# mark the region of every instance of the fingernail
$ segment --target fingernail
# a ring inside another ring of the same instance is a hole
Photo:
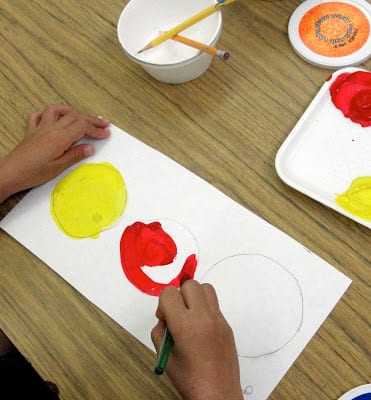
[[[103,121],[101,122],[107,123],[105,124],[110,124],[110,121],[107,119],[101,116],[98,116],[99,119]]]
[[[93,146],[86,146],[85,148],[84,146],[83,153],[85,157],[88,157],[94,154],[94,150],[95,151]]]

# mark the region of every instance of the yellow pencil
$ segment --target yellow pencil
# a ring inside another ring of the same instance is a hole
[[[180,35],[174,35],[171,39],[202,51],[217,57],[225,61],[225,60],[229,59],[230,55],[228,52],[207,45]]]
[[[228,5],[236,0],[219,0],[218,3],[214,4],[200,12],[171,29],[161,34],[150,42],[137,53],[140,53],[154,47],[171,38],[175,35],[186,29],[217,11],[222,7]]]

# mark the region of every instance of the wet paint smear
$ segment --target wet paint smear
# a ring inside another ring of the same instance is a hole
[[[51,194],[50,203],[50,209],[53,220],[62,232],[72,238],[98,238],[100,233],[114,224],[124,212],[127,198],[127,192],[125,183],[119,171],[111,164],[105,162],[103,163],[87,163],[78,167],[57,183]]]
[[[345,117],[350,119],[354,122],[359,124],[363,127],[371,127],[371,72],[365,71],[357,71],[352,73],[343,73],[339,75],[330,87],[330,93],[333,104],[343,113]]]
[[[179,287],[184,280],[193,278],[197,265],[196,255],[192,254],[187,257],[181,270],[177,276],[167,283],[154,282],[142,269],[143,266],[154,267],[164,266],[172,264],[177,254],[177,247],[174,241],[168,233],[163,230],[161,223],[156,221],[148,224],[138,221],[126,228],[123,233],[120,243],[120,252],[122,268],[128,280],[136,287],[143,292],[157,297],[166,286],[172,286]]]
[[[371,222],[371,176],[366,176],[364,177],[360,177],[354,180],[351,185],[349,189],[342,194],[336,196],[336,203],[345,210],[354,215],[364,219]]]

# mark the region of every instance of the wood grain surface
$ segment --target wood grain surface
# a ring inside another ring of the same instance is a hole
[[[288,40],[287,27],[290,15],[301,2],[297,0],[239,0],[223,10],[223,31],[217,46],[232,53],[228,63],[215,59],[207,72],[194,81],[181,85],[168,85],[156,81],[125,56],[117,40],[116,25],[126,0],[1,0],[0,5],[0,157],[8,153],[23,137],[27,115],[52,103],[68,104],[83,112],[107,117],[116,125],[175,160],[213,185],[238,202],[297,240],[351,278],[354,282],[329,317],[271,395],[271,400],[305,399],[334,400],[352,387],[371,382],[370,336],[371,233],[368,229],[288,187],[277,176],[274,165],[276,152],[326,79],[332,71],[308,64],[295,54]],[[0,326],[44,378],[58,384],[63,399],[179,399],[167,376],[159,378],[152,373],[155,355],[82,296],[44,264],[5,233],[0,230]],[[0,218],[7,214],[25,193],[19,193],[0,205]],[[371,60],[361,66],[371,69]]]

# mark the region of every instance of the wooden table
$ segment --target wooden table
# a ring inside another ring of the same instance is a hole
[[[23,137],[26,115],[51,103],[69,104],[86,113],[104,115],[115,124],[178,162],[297,240],[350,277],[353,284],[270,397],[274,400],[303,399],[335,399],[350,388],[370,382],[371,371],[370,342],[371,231],[285,185],[277,176],[274,165],[276,152],[331,71],[310,65],[295,54],[288,40],[287,27],[289,18],[300,0],[240,0],[223,10],[224,26],[219,46],[231,52],[231,59],[226,63],[215,59],[207,72],[198,79],[183,85],[168,85],[155,81],[123,54],[116,37],[116,23],[126,1],[74,0],[13,0],[0,3],[0,88],[0,157],[10,151]],[[172,399],[179,398],[167,377],[157,378],[152,372],[154,355],[140,343],[77,292],[49,268],[1,230],[0,235],[0,326],[44,378],[58,383],[62,399]],[[0,206],[1,218],[23,197],[19,193]],[[362,66],[371,69],[371,60]]]

